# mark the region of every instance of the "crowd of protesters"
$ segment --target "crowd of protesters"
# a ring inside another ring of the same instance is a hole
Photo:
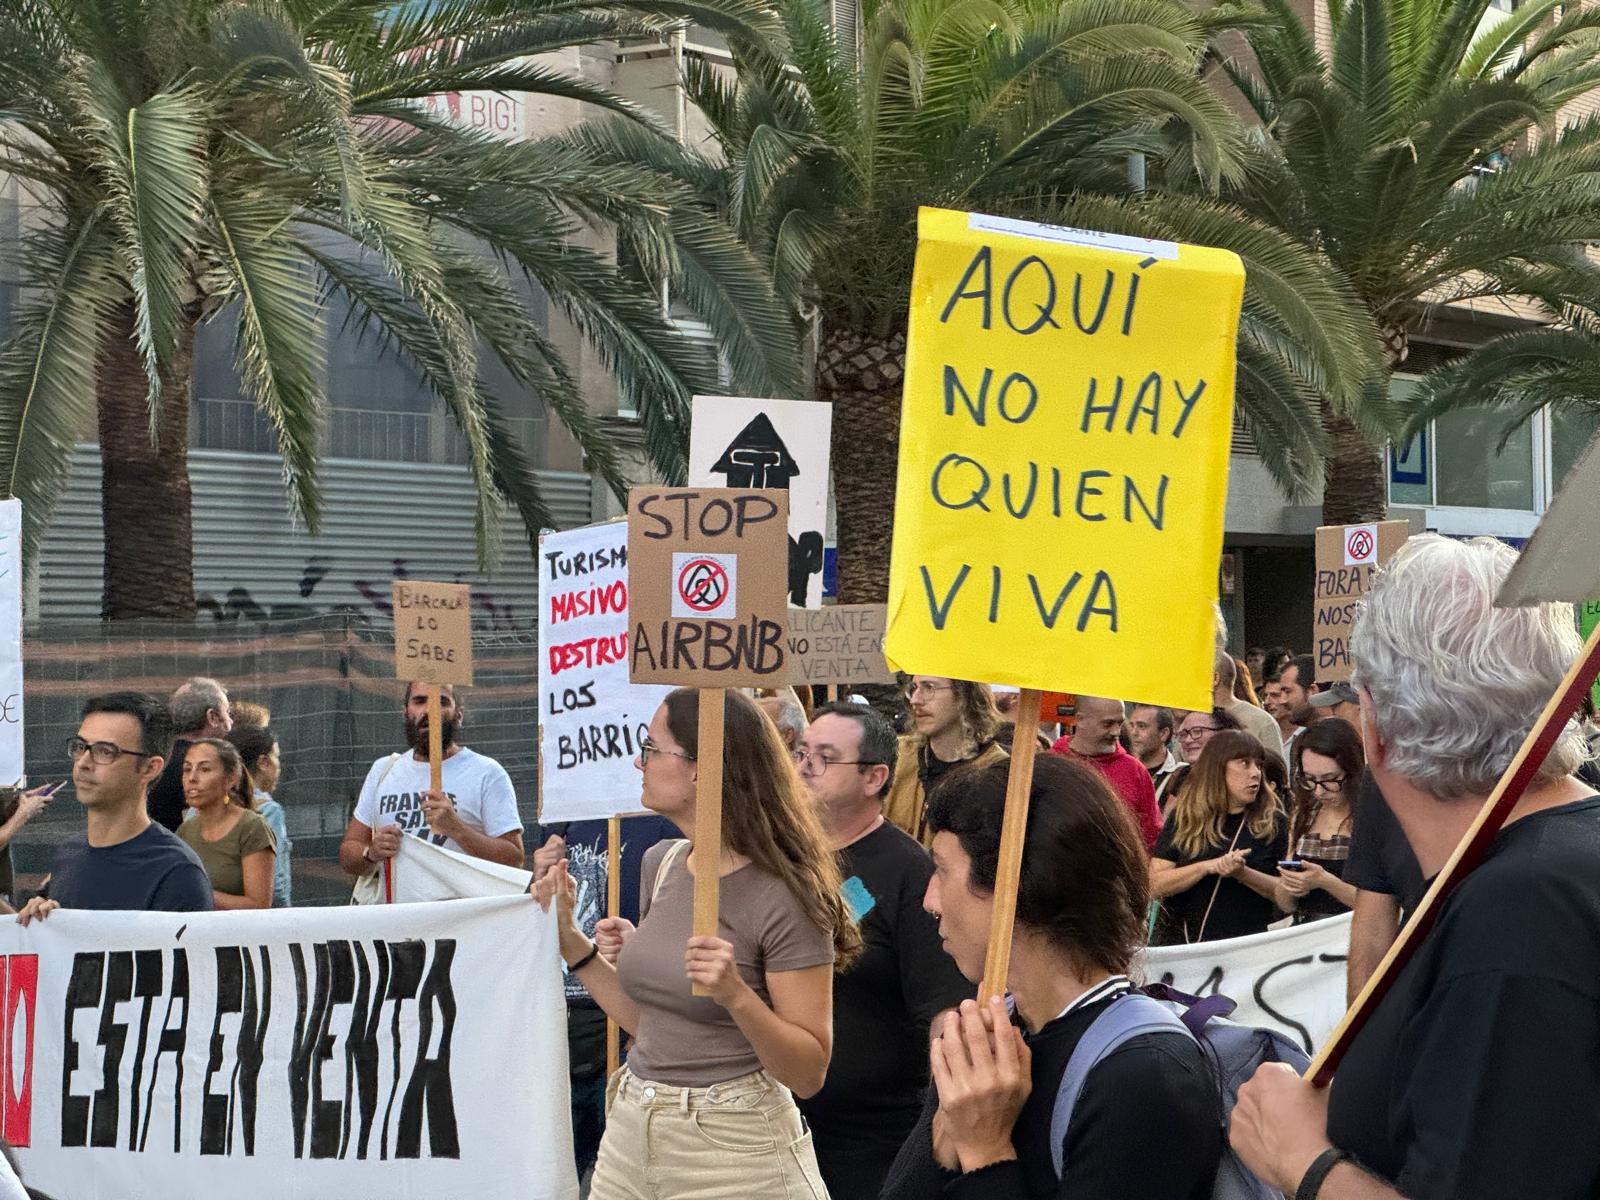
[[[576,1162],[597,1200],[796,1195],[842,1199],[1053,1197],[1208,1198],[1226,1161],[1294,1200],[1600,1196],[1600,888],[1600,800],[1579,776],[1590,750],[1577,724],[1560,739],[1486,864],[1461,885],[1325,1092],[1285,1067],[1261,1069],[1226,1113],[1212,1062],[1183,1030],[1142,1029],[1083,1069],[1074,1054],[1135,986],[1143,947],[1217,941],[1351,913],[1349,988],[1358,990],[1446,860],[1579,649],[1569,607],[1496,610],[1491,601],[1514,556],[1503,545],[1418,537],[1400,552],[1365,599],[1355,633],[1356,678],[1318,687],[1313,661],[1283,648],[1216,654],[1209,707],[1179,712],[1133,697],[1077,696],[1066,729],[1056,713],[1022,712],[1017,690],[919,674],[905,681],[901,734],[876,707],[797,694],[725,696],[720,923],[714,937],[693,934],[694,828],[700,751],[698,695],[676,690],[655,713],[636,760],[648,819],[625,824],[623,914],[608,917],[578,898],[604,894],[605,825],[538,829],[531,891],[556,917],[567,986]],[[47,883],[18,913],[24,925],[58,908],[191,910],[276,907],[290,903],[289,837],[273,791],[283,764],[268,714],[231,701],[216,680],[192,679],[167,702],[128,692],[92,699],[67,750],[86,829],[58,848]],[[517,866],[526,860],[514,789],[502,766],[465,746],[466,697],[441,689],[442,789],[429,786],[427,687],[406,683],[400,702],[406,748],[373,762],[338,850],[352,882],[378,871],[410,834],[474,857]],[[988,948],[1010,749],[1029,735],[1039,739],[1005,997],[976,1002]],[[605,1019],[627,1035],[625,1065],[606,1076]],[[49,798],[28,792],[0,833],[6,842]]]

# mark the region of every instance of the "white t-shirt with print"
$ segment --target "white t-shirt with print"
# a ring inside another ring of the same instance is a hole
[[[435,835],[428,826],[422,808],[422,793],[429,788],[430,772],[428,760],[419,760],[408,750],[396,761],[389,755],[375,761],[363,784],[353,816],[371,829],[395,823],[404,831],[457,852],[466,853],[454,840]],[[463,823],[474,831],[494,838],[523,828],[512,783],[505,769],[495,760],[464,747],[442,761],[442,790],[450,796]]]

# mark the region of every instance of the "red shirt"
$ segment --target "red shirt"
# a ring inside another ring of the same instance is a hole
[[[1096,756],[1078,754],[1070,748],[1070,737],[1062,737],[1052,747],[1052,751],[1092,765],[1100,771],[1134,814],[1146,844],[1147,851],[1153,849],[1161,833],[1163,822],[1150,773],[1140,760],[1118,745],[1111,754]]]

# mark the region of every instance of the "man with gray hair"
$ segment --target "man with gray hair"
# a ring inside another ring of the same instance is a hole
[[[776,726],[789,752],[794,754],[808,727],[806,713],[791,689],[785,689],[775,695],[759,699],[758,704]]]
[[[148,792],[148,810],[153,821],[175,832],[182,823],[186,802],[182,785],[183,765],[188,746],[196,740],[225,738],[233,725],[228,695],[219,681],[206,677],[193,677],[181,684],[172,694],[169,705],[175,735],[172,752],[162,773]]]
[[[1248,1166],[1266,1182],[1302,1200],[1501,1200],[1512,1197],[1570,1200],[1600,1196],[1600,885],[1600,797],[1572,776],[1586,752],[1577,723],[1561,735],[1480,865],[1451,891],[1432,928],[1353,1042],[1327,1094],[1280,1065],[1264,1065],[1241,1091],[1231,1118],[1231,1140]],[[1486,538],[1467,543],[1430,535],[1411,539],[1380,574],[1358,613],[1351,648],[1368,764],[1427,877],[1442,870],[1581,649],[1570,604],[1496,609],[1493,600],[1516,558],[1512,549]]]

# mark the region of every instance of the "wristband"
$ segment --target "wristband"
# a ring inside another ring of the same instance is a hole
[[[591,942],[590,950],[576,962],[568,966],[568,972],[574,975],[597,957],[600,952],[597,943]]]
[[[1336,1147],[1331,1147],[1316,1158],[1303,1176],[1295,1193],[1294,1200],[1315,1200],[1328,1174],[1342,1162],[1353,1161],[1352,1156]]]

